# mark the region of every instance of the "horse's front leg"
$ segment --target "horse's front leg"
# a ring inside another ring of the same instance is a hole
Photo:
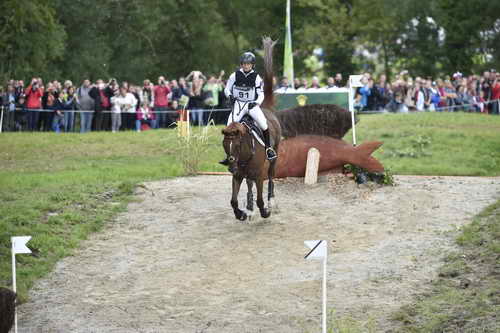
[[[274,192],[274,184],[273,180],[275,169],[276,164],[276,160],[273,160],[270,164],[268,172],[268,207],[270,211],[274,205],[274,201],[273,198],[275,197]]]
[[[248,189],[247,196],[247,207],[246,205],[248,215],[250,219],[253,214],[253,206],[254,202],[253,193],[253,181],[247,178],[246,181]]]
[[[261,216],[264,218],[268,218],[271,214],[269,210],[265,208],[264,204],[263,195],[263,179],[261,178],[256,181],[257,193],[257,200],[256,200],[258,208],[259,208]]]
[[[233,209],[236,219],[243,221],[246,220],[247,216],[246,213],[238,208],[238,195],[243,178],[235,176],[233,176],[232,187],[232,192],[231,205]]]

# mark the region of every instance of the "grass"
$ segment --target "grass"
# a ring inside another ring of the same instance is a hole
[[[18,289],[21,300],[25,300],[29,289],[35,280],[47,274],[58,260],[71,254],[90,233],[98,231],[107,223],[112,222],[117,213],[124,210],[136,185],[142,182],[186,175],[195,171],[186,169],[186,161],[197,164],[199,169],[205,171],[226,171],[216,162],[222,158],[220,127],[210,127],[208,139],[199,140],[204,149],[192,150],[201,157],[186,155],[184,149],[193,145],[178,139],[175,130],[160,130],[137,133],[133,132],[72,134],[36,133],[1,133],[0,141],[0,286],[11,286],[10,236],[33,235],[29,245],[33,250],[33,255],[18,255]],[[358,143],[370,140],[384,140],[384,146],[374,154],[395,174],[464,175],[500,176],[500,117],[465,114],[452,114],[420,113],[404,115],[363,115],[357,127]],[[195,130],[193,134],[199,138],[200,130]]]
[[[384,145],[373,155],[396,174],[482,176],[500,176],[500,117],[477,114],[457,113],[412,113],[410,114],[360,115],[360,122],[356,125],[357,144],[367,141],[383,141]],[[352,133],[350,131],[344,138],[352,143]]]
[[[1,135],[0,149],[0,286],[11,286],[10,236],[33,235],[29,245],[34,254],[17,256],[17,285],[21,300],[25,300],[28,290],[35,280],[47,274],[58,260],[72,253],[91,232],[96,232],[119,212],[124,210],[136,185],[141,182],[185,175],[181,159],[182,140],[177,139],[175,130],[162,130],[139,133],[132,132],[110,133],[68,134],[56,135],[52,133],[5,133]],[[214,168],[207,156],[223,157],[216,139],[202,154],[201,168]]]
[[[420,297],[415,303],[402,307],[392,318],[403,324],[399,332],[415,333],[420,332],[500,332],[500,269],[500,199],[474,218],[473,222],[465,227],[457,239],[460,250],[448,255],[438,275],[438,279],[433,282],[431,292]]]

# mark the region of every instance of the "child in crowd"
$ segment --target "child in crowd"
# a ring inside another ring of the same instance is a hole
[[[140,108],[137,109],[136,118],[136,131],[139,132],[144,129],[149,129],[153,127],[155,119],[155,115],[150,108],[150,104],[148,100],[143,100],[141,104]]]
[[[52,120],[52,130],[57,133],[60,133],[62,128],[64,127],[64,109],[63,94],[59,94],[55,100],[52,105],[54,112]]]

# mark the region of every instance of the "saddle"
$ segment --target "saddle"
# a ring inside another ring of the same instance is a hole
[[[247,115],[244,115],[240,121],[240,123],[246,126],[249,131],[261,145],[265,147],[264,141],[263,138],[263,133],[259,126],[256,124],[254,120],[250,115],[246,114]]]

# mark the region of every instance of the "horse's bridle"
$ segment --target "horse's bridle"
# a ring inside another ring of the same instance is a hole
[[[247,131],[247,135],[250,135],[251,141],[252,139],[252,144],[250,157],[246,160],[244,161],[240,160],[238,161],[238,165],[242,167],[245,167],[253,157],[255,153],[255,148],[254,139],[251,133]],[[235,139],[230,139],[229,146],[229,156],[228,158],[229,162],[233,163],[236,159],[234,156],[233,151],[233,140]],[[241,153],[241,149],[242,143],[244,136],[240,136],[240,142],[237,146],[238,151],[236,152],[239,154],[235,156],[237,156],[239,157]]]

